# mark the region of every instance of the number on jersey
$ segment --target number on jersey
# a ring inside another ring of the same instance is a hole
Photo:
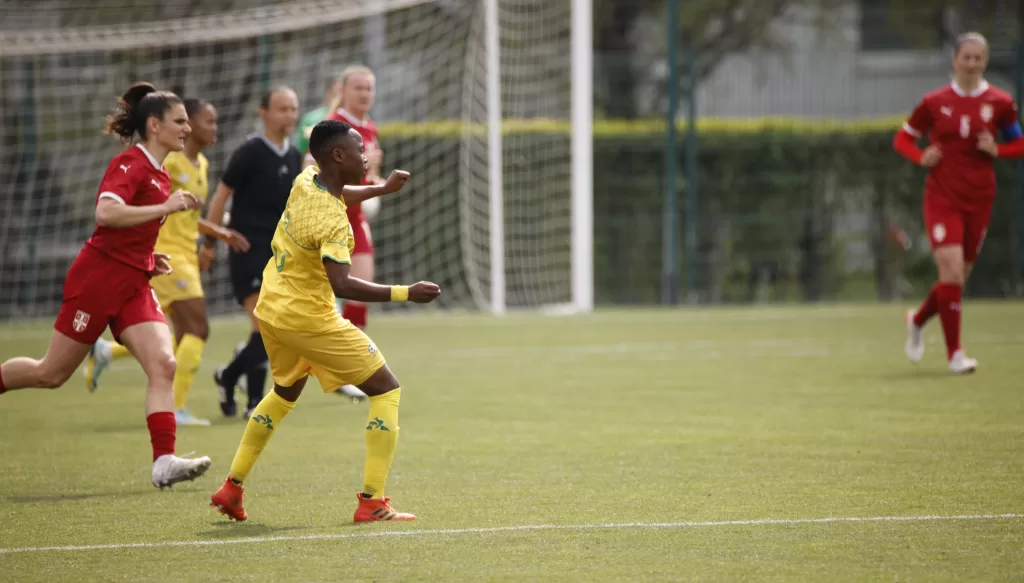
[[[278,272],[281,273],[285,267],[286,257],[286,252],[282,252],[275,246],[271,246],[274,254],[275,266]]]

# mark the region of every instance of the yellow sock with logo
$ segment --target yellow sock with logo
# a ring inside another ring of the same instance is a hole
[[[185,334],[177,347],[175,354],[177,365],[173,383],[175,409],[181,409],[185,407],[189,391],[193,383],[201,363],[202,355],[205,345],[205,341],[199,337],[191,334]]]
[[[235,482],[239,483],[243,482],[251,471],[261,453],[286,415],[295,407],[296,403],[286,401],[272,389],[260,402],[255,409],[247,424],[240,444],[232,462],[229,475]]]
[[[370,409],[365,435],[366,447],[366,459],[364,469],[364,485],[362,491],[363,497],[376,498],[382,497],[387,479],[393,460],[398,438],[398,411],[401,392],[400,387],[381,395],[369,397]]]

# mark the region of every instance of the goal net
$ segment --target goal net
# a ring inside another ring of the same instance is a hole
[[[500,62],[500,112],[494,112],[488,83],[487,0],[122,0],[10,0],[0,5],[0,111],[3,117],[0,146],[0,319],[54,314],[59,305],[65,272],[93,227],[94,194],[106,164],[121,146],[112,137],[100,135],[104,117],[126,86],[140,80],[215,104],[220,117],[220,142],[205,152],[211,162],[211,195],[232,150],[259,128],[258,101],[265,89],[282,83],[297,90],[303,113],[320,106],[327,80],[348,64],[369,64],[378,73],[377,103],[372,113],[380,127],[385,170],[403,167],[414,177],[409,189],[382,201],[379,214],[372,219],[378,282],[438,281],[444,290],[440,306],[501,311],[494,298],[511,308],[573,304],[572,260],[570,0],[496,0]],[[212,313],[234,310],[223,246],[216,267],[203,278]],[[491,121],[502,118],[500,174],[489,163]]]

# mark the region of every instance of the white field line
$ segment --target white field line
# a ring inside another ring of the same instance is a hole
[[[650,523],[622,523],[563,525],[526,525],[479,528],[406,530],[402,531],[378,531],[351,533],[256,537],[214,540],[172,541],[106,544],[0,548],[0,554],[48,552],[167,548],[233,545],[278,542],[335,540],[360,538],[449,536],[471,534],[484,534],[510,532],[611,530],[620,529],[681,529],[711,527],[795,525],[876,522],[902,522],[1008,520],[1024,518],[1024,514],[1006,514],[895,516],[806,518],[802,519],[763,519],[716,521],[697,521]]]

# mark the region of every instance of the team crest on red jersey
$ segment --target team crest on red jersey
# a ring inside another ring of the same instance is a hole
[[[990,122],[993,117],[993,108],[992,104],[986,103],[981,105],[980,114],[981,119],[986,123]]]
[[[90,314],[78,309],[74,318],[72,325],[73,328],[76,332],[81,333],[87,329],[90,318]]]

